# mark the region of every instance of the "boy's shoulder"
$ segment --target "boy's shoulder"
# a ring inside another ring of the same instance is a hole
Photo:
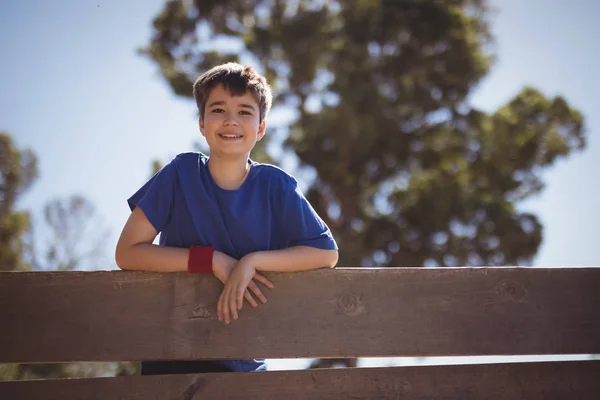
[[[254,176],[262,181],[267,181],[271,184],[275,184],[281,189],[289,189],[293,190],[297,187],[298,183],[295,177],[277,166],[271,164],[259,163],[252,161],[253,167],[256,171]]]

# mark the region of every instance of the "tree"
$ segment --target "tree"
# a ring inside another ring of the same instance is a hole
[[[44,207],[44,225],[49,234],[44,251],[45,255],[43,262],[36,260],[35,265],[37,270],[70,271],[78,269],[85,265],[90,269],[94,269],[94,266],[100,266],[104,262],[105,246],[110,233],[103,225],[96,213],[94,205],[82,195],[73,195],[67,198],[49,200]],[[33,254],[42,253],[41,249]]]
[[[144,50],[157,64],[176,94],[191,97],[191,84],[198,75],[215,64],[253,55],[274,85],[277,103],[292,104],[299,117],[290,125],[287,145],[305,166],[310,166],[317,174],[307,196],[331,226],[342,249],[339,265],[517,265],[529,262],[536,253],[542,238],[542,227],[535,215],[519,212],[515,205],[544,188],[539,171],[584,145],[583,117],[560,97],[548,100],[534,88],[526,88],[507,104],[489,115],[468,105],[467,95],[488,72],[492,59],[485,1],[467,0],[452,2],[420,1],[393,2],[363,1],[332,2],[202,1],[169,1],[154,21],[154,32],[150,45]],[[234,44],[229,52],[217,52],[226,40]]]
[[[250,60],[263,70],[275,90],[274,106],[292,108],[297,118],[290,122],[286,146],[315,175],[306,196],[330,226],[341,248],[339,265],[458,266],[528,265],[536,254],[542,239],[542,225],[535,215],[517,210],[520,202],[540,192],[544,186],[540,173],[559,159],[585,147],[585,132],[582,115],[559,96],[549,99],[535,88],[527,87],[499,109],[489,114],[469,105],[469,95],[490,69],[494,59],[493,40],[489,31],[489,9],[485,0],[429,1],[351,0],[342,2],[290,1],[227,1],[197,0],[193,1],[169,1],[154,20],[154,31],[149,45],[142,51],[156,63],[176,94],[191,97],[192,82],[209,67],[227,61]]]
[[[0,131],[0,271],[25,271],[31,269],[31,265],[25,261],[23,255],[25,248],[23,236],[30,228],[30,218],[29,213],[15,210],[15,205],[19,197],[30,187],[37,177],[37,161],[35,155],[29,149],[19,150],[8,133]],[[0,380],[13,377],[17,370],[17,365],[13,364],[0,365]]]
[[[30,228],[30,216],[28,212],[14,210],[18,199],[33,183],[38,176],[37,159],[30,149],[19,150],[8,133],[0,131],[0,271],[17,271],[28,270],[32,267],[22,258],[25,248],[23,236]]]

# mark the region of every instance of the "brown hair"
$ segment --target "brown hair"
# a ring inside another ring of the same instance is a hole
[[[248,90],[254,97],[259,105],[260,123],[265,119],[271,107],[272,99],[271,89],[265,78],[250,66],[243,66],[237,63],[230,62],[212,68],[200,76],[193,85],[193,94],[200,114],[200,118],[204,119],[205,106],[211,90],[216,86],[220,84],[234,96],[244,95]]]

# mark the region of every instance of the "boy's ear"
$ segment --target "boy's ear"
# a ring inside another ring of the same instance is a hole
[[[264,137],[266,129],[266,120],[263,120],[259,125],[257,135],[257,141],[259,141]]]
[[[199,118],[199,128],[202,135],[205,136],[203,130],[204,132],[204,122],[202,118]]]

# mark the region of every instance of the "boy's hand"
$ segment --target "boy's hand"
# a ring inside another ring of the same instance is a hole
[[[238,263],[237,260],[219,251],[215,251],[213,257],[213,274],[226,286],[232,272]],[[256,283],[252,279],[253,279],[262,283],[268,287],[273,288],[274,286],[266,277],[261,274],[255,272],[251,279],[249,283],[247,283],[244,289],[243,297],[248,301],[251,306],[258,307],[257,303],[250,293],[251,291],[260,299],[262,303],[266,303],[266,299]],[[219,319],[221,320],[222,315],[219,311]]]
[[[266,299],[260,290],[252,280],[253,278],[261,282],[271,289],[275,287],[268,279],[256,272],[256,268],[252,258],[249,255],[242,258],[234,267],[226,282],[218,302],[218,316],[220,321],[224,320],[227,325],[230,321],[230,315],[236,320],[238,317],[237,311],[242,308],[243,298],[248,299],[249,294],[248,289],[249,287],[263,303],[266,303]],[[255,308],[258,304],[249,301]]]

